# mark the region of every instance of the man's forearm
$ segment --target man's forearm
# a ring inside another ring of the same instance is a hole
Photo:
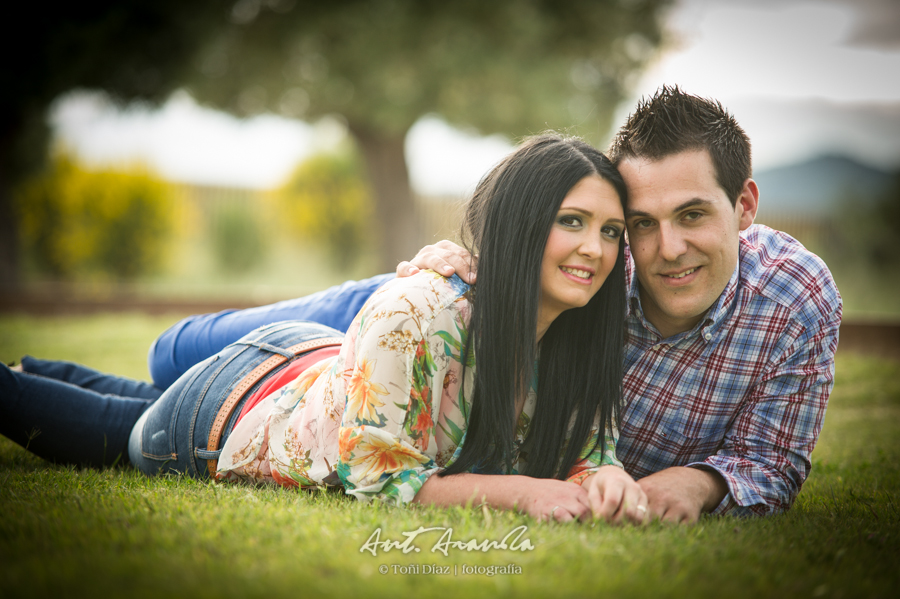
[[[725,480],[717,471],[710,469],[688,468],[703,476],[702,478],[707,486],[706,495],[706,500],[703,505],[702,512],[710,512],[716,509],[728,493],[729,489]],[[702,479],[698,478],[698,481]]]

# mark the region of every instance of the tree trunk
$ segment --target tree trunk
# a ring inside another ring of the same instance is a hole
[[[404,155],[405,131],[398,134],[387,134],[352,123],[348,127],[361,148],[375,197],[375,212],[374,219],[378,258],[377,266],[380,272],[394,271],[398,262],[411,259],[423,245],[421,230],[416,217],[416,208]]]

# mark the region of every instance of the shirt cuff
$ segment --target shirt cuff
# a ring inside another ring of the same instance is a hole
[[[620,464],[611,464],[602,464],[580,471],[577,473],[569,476],[566,480],[568,482],[572,482],[581,486],[586,479],[597,472],[601,467],[610,465],[618,467],[624,470],[623,466]]]
[[[441,471],[441,467],[434,467],[422,470],[409,470],[398,473],[389,480],[376,492],[367,492],[361,488],[346,492],[365,502],[375,499],[387,504],[398,506],[403,506],[411,502],[428,479],[433,475]]]
[[[769,506],[759,493],[757,488],[746,483],[723,468],[708,462],[695,462],[686,465],[686,467],[715,472],[722,476],[726,483],[728,491],[718,505],[709,513],[713,515],[720,515],[745,516],[762,515],[769,512]]]
[[[571,482],[579,485],[583,485],[584,480],[596,472],[598,470],[595,468],[591,468],[593,469],[584,470],[576,474],[569,476],[566,480],[567,482]]]

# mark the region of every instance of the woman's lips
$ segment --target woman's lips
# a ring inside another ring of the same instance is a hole
[[[560,266],[560,271],[568,278],[582,284],[590,284],[594,275],[593,269],[581,268],[569,266]]]

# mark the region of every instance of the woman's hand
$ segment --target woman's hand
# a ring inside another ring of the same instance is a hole
[[[474,284],[476,276],[475,269],[477,265],[477,257],[473,258],[467,250],[448,240],[442,240],[435,244],[425,246],[410,262],[404,261],[398,264],[396,271],[398,277],[410,276],[422,269],[430,269],[447,277],[457,274],[467,283]]]
[[[526,481],[520,489],[521,495],[516,506],[519,511],[527,514],[540,521],[549,521],[568,522],[573,520],[586,521],[591,519],[592,511],[589,495],[586,489],[574,483],[555,479],[544,479],[523,477]]]
[[[632,477],[621,468],[616,466],[603,466],[594,474],[589,477],[582,483],[582,487],[586,489],[590,501],[591,509],[595,518],[601,518],[609,522],[621,522],[626,520],[638,524],[646,523],[649,519],[648,498],[643,490]]]

